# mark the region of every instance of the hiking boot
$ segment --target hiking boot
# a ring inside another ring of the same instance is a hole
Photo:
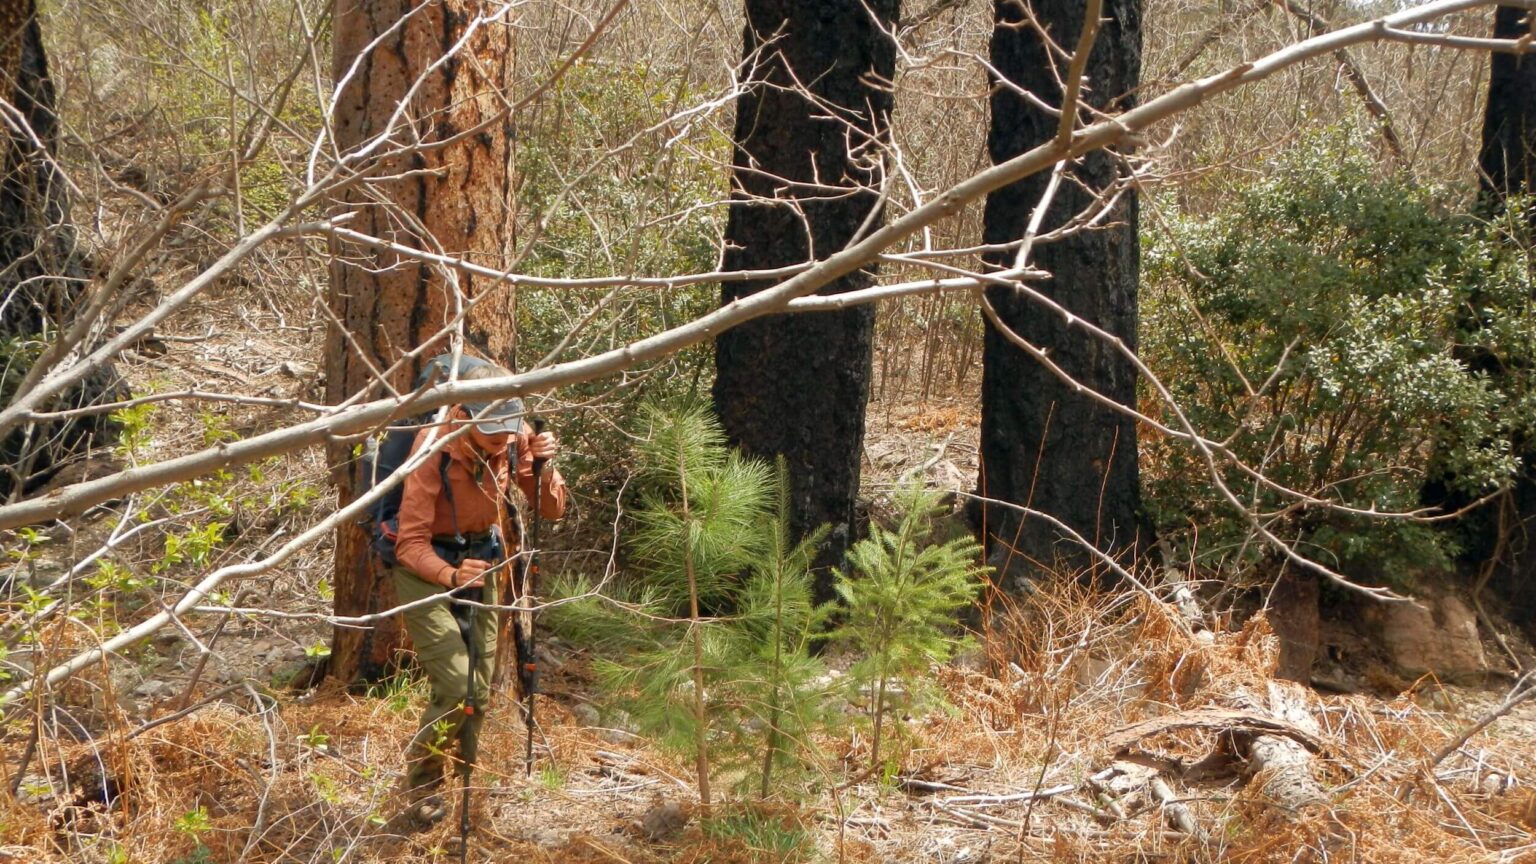
[[[449,812],[449,808],[441,795],[432,794],[409,801],[378,830],[383,834],[404,835],[420,833],[429,830],[444,819]]]
[[[407,812],[415,826],[415,830],[422,831],[427,830],[443,820],[449,813],[449,808],[442,795],[434,794],[421,799],[409,807]]]

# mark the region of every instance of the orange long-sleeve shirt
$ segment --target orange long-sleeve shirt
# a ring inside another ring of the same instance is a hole
[[[499,491],[508,487],[508,451],[489,454],[480,452],[465,434],[443,448],[449,459],[446,476],[452,491],[452,505],[444,492],[440,457],[426,460],[405,479],[399,512],[396,552],[397,561],[424,580],[436,584],[447,584],[454,567],[437,555],[432,545],[432,536],[481,533],[502,522],[505,504]],[[567,504],[567,486],[558,471],[550,466],[542,472],[543,486],[540,497],[541,517],[552,520],[562,518]],[[525,426],[523,433],[510,438],[508,449],[516,448],[516,481],[530,503],[534,498],[533,457],[529,447],[530,433]],[[413,454],[423,447],[431,427],[419,431],[412,448]],[[515,537],[505,536],[509,555],[514,551]],[[445,426],[438,429],[439,437],[450,430]]]

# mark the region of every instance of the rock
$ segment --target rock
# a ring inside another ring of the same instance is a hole
[[[585,727],[597,727],[600,723],[600,715],[596,708],[586,703],[576,703],[570,710],[578,723]]]
[[[896,444],[889,441],[877,441],[866,446],[865,454],[871,464],[876,467],[882,467],[899,462],[902,457]]]
[[[52,801],[54,797],[53,790],[48,778],[44,775],[32,773],[25,776],[17,788],[17,802],[24,805],[38,807]]]
[[[142,681],[132,692],[137,697],[154,700],[167,697],[175,693],[176,688],[168,682],[152,679]]]
[[[638,736],[626,730],[614,728],[604,728],[599,730],[599,735],[606,743],[618,745],[634,743],[637,740]]]
[[[553,672],[557,672],[563,669],[566,662],[558,656],[547,646],[543,644],[537,644],[535,650],[536,662],[545,669]]]
[[[941,460],[928,470],[928,476],[935,487],[948,490],[970,490],[975,484],[975,473],[964,471],[951,460]]]
[[[1267,612],[1268,622],[1279,643],[1279,653],[1275,677],[1301,683],[1310,683],[1312,666],[1316,658],[1320,637],[1319,581],[1315,574],[1297,572],[1295,568],[1289,568],[1280,578],[1272,591]]]
[[[1488,666],[1479,635],[1475,614],[1458,597],[1426,597],[1415,603],[1396,603],[1378,608],[1381,642],[1397,668],[1409,676],[1430,673],[1447,680],[1477,676],[1487,672]]]
[[[270,666],[267,673],[270,681],[276,686],[289,687],[308,688],[312,670],[307,660],[292,660],[277,663]]]
[[[671,838],[679,834],[689,821],[689,816],[677,802],[665,802],[650,809],[640,820],[640,831],[645,838],[653,842],[660,842]]]
[[[570,838],[565,832],[549,829],[535,831],[530,839],[534,844],[545,849],[552,849],[564,846]]]

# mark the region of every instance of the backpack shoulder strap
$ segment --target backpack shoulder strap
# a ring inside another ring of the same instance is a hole
[[[462,537],[457,515],[456,505],[448,474],[451,457],[446,451],[440,453],[439,471],[443,490],[449,504],[456,537]]]

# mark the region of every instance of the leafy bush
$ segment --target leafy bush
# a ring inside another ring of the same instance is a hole
[[[583,62],[570,70],[533,119],[520,128],[517,160],[524,255],[520,271],[554,279],[625,273],[656,277],[712,271],[717,263],[725,209],[716,205],[728,198],[727,177],[718,164],[729,159],[730,139],[707,122],[692,123],[693,132],[681,137],[664,119],[678,109],[705,98],[692,90],[686,67],[631,67]],[[581,288],[521,291],[518,300],[518,364],[529,368],[562,346],[561,360],[611,349],[699,317],[719,305],[718,285],[705,284],[682,287]],[[635,370],[617,387],[611,378],[565,388],[561,396],[580,407],[561,416],[561,433],[568,445],[564,469],[578,477],[613,466],[613,454],[628,448],[618,430],[634,427],[640,404],[706,395],[713,375],[712,348],[706,343]]]
[[[1346,132],[1316,137],[1265,172],[1265,179],[1236,190],[1217,214],[1177,214],[1147,240],[1141,351],[1202,435],[1225,443],[1245,464],[1283,486],[1362,511],[1415,510],[1426,479],[1435,477],[1466,495],[1482,494],[1507,483],[1517,467],[1514,443],[1532,426],[1529,370],[1536,354],[1528,267],[1490,229],[1454,212],[1444,191],[1382,172]],[[1298,502],[1226,464],[1223,477],[1279,537],[1295,541],[1302,552],[1358,578],[1402,583],[1418,569],[1443,567],[1454,550],[1450,535],[1425,524],[1352,515]],[[1159,532],[1203,563],[1245,573],[1274,560],[1212,488],[1199,455],[1186,443],[1149,437],[1144,448],[1148,508]],[[1499,357],[1507,374],[1491,375],[1477,357]],[[1173,413],[1160,404],[1151,410],[1178,429]]]

